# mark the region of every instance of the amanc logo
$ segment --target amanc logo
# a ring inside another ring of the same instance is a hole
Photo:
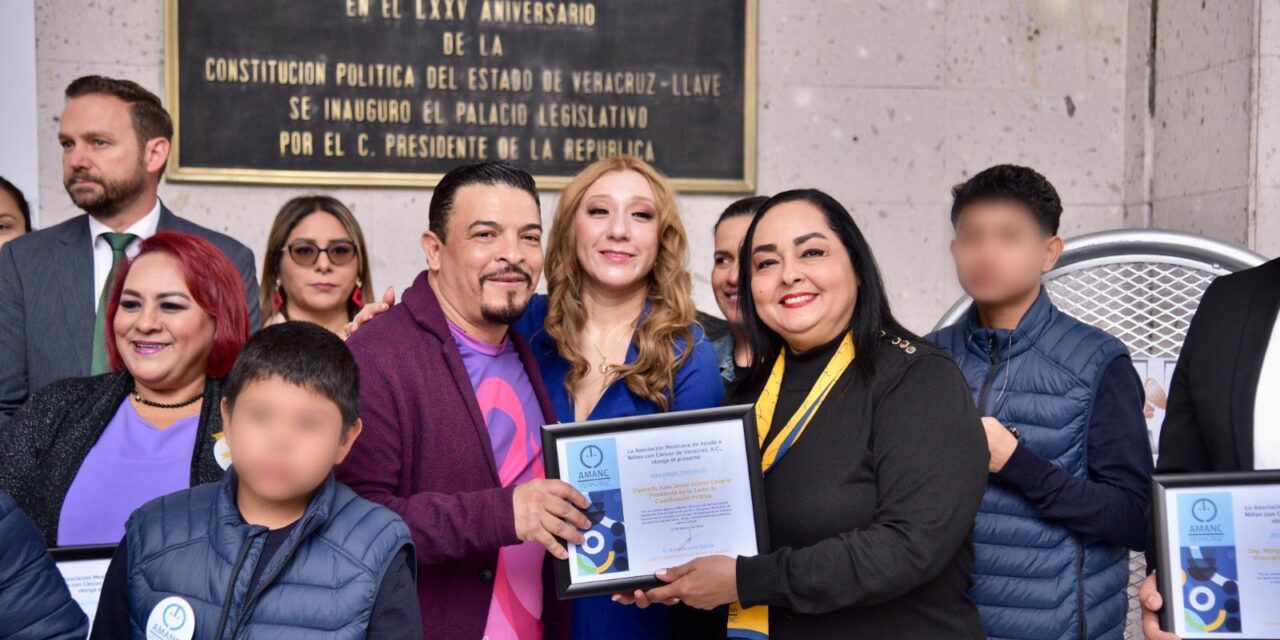
[[[583,447],[579,454],[579,460],[585,467],[594,469],[599,467],[602,463],[604,459],[604,454],[598,446],[594,445],[588,445]]]
[[[1209,498],[1199,498],[1191,505],[1191,515],[1199,523],[1191,523],[1188,528],[1188,532],[1193,536],[1202,535],[1221,535],[1223,531],[1221,524],[1214,522],[1219,514],[1217,504]]]

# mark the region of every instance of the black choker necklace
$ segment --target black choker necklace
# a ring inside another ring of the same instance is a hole
[[[164,409],[176,409],[188,406],[202,399],[203,393],[183,402],[168,404],[151,401],[143,398],[135,387],[132,393],[135,400],[149,407]]]

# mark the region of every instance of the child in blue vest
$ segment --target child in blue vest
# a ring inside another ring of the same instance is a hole
[[[226,381],[222,406],[224,434],[215,452],[235,462],[222,480],[157,498],[134,512],[108,569],[91,637],[177,640],[251,638],[328,638],[357,639],[422,638],[422,628],[415,586],[415,560],[408,527],[392,511],[361,498],[334,478],[332,468],[343,460],[361,430],[358,403],[358,367],[341,339],[316,324],[291,322],[265,328],[249,340]]]
[[[1125,345],[1115,338],[1056,309],[1040,281],[1054,267],[1064,247],[1058,231],[1062,207],[1057,191],[1042,175],[1026,167],[1000,164],[955,187],[951,218],[955,234],[951,247],[961,285],[975,301],[964,319],[927,337],[949,351],[964,372],[983,420],[990,452],[989,483],[974,526],[974,587],[970,590],[989,636],[1010,639],[1122,639],[1126,617],[1129,549],[1140,550],[1146,542],[1144,516],[1153,461],[1143,413],[1144,392]]]

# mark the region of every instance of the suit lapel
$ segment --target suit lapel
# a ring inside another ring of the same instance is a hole
[[[88,375],[91,355],[96,314],[96,304],[93,299],[95,278],[92,242],[89,233],[87,215],[81,215],[77,222],[66,227],[61,237],[62,255],[53,260],[57,287],[62,297],[62,307],[68,333],[71,338],[69,349],[74,355],[82,375]]]
[[[1230,422],[1233,426],[1240,468],[1252,470],[1254,466],[1254,418],[1258,383],[1269,340],[1277,338],[1270,335],[1280,306],[1280,262],[1274,262],[1265,266],[1268,270],[1243,306],[1246,312],[1235,365],[1232,372]]]
[[[176,215],[171,212],[161,201],[160,216],[157,225],[157,232],[166,231],[181,231],[177,227],[176,223],[178,219]]]

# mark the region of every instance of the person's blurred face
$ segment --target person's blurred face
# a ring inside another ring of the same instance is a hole
[[[343,420],[340,409],[331,399],[308,388],[287,382],[277,375],[249,382],[242,388],[234,406],[222,403],[224,431],[230,456],[240,480],[259,498],[274,501],[290,501],[309,494],[322,484],[333,467],[345,458],[361,429],[360,420],[343,436]]]
[[[168,140],[158,139],[140,143],[132,123],[129,105],[113,95],[91,94],[69,99],[61,116],[58,138],[61,146],[64,185],[73,202],[82,209],[92,214],[111,214],[147,190],[149,171],[157,175],[167,158]]]
[[[715,248],[713,268],[711,274],[711,282],[716,301],[725,319],[735,328],[742,326],[741,315],[737,305],[739,264],[738,259],[742,243],[752,219],[751,215],[741,215],[721,221],[715,231]]]
[[[1015,201],[979,201],[964,208],[958,216],[951,248],[961,286],[979,304],[1000,304],[1017,300],[1039,290],[1041,276],[1053,268],[1061,252],[1061,239],[1046,233],[1026,206]]]
[[[0,247],[8,241],[25,234],[25,222],[16,199],[7,191],[0,189]]]
[[[657,257],[660,225],[655,197],[649,181],[640,173],[628,170],[605,173],[586,190],[573,217],[576,256],[584,279],[606,290],[625,291],[646,286]]]
[[[284,254],[280,256],[280,283],[289,306],[315,316],[330,313],[337,309],[345,313],[357,281],[360,263],[353,239],[338,219],[328,212],[317,211],[303,218],[293,229],[286,240]],[[351,259],[344,264],[335,264],[332,258],[334,252]],[[308,266],[300,263],[313,258],[315,262]]]
[[[452,211],[447,221],[447,238],[443,241],[429,230],[423,235],[423,245],[434,285],[445,305],[475,325],[509,325],[520,317],[535,289],[543,267],[541,215],[537,202],[526,192],[510,186],[474,184],[460,188],[455,194]]]
[[[778,333],[793,351],[803,352],[831,341],[848,329],[857,302],[858,286],[850,256],[817,207],[805,201],[790,201],[771,208],[757,224],[749,257],[752,267],[751,289],[756,313],[769,328]]]
[[[179,389],[203,377],[207,360],[212,348],[215,330],[215,319],[194,301],[184,279],[181,266],[177,259],[167,254],[157,252],[139,256],[128,271],[113,326],[116,345],[126,368],[140,385],[159,391]]]

